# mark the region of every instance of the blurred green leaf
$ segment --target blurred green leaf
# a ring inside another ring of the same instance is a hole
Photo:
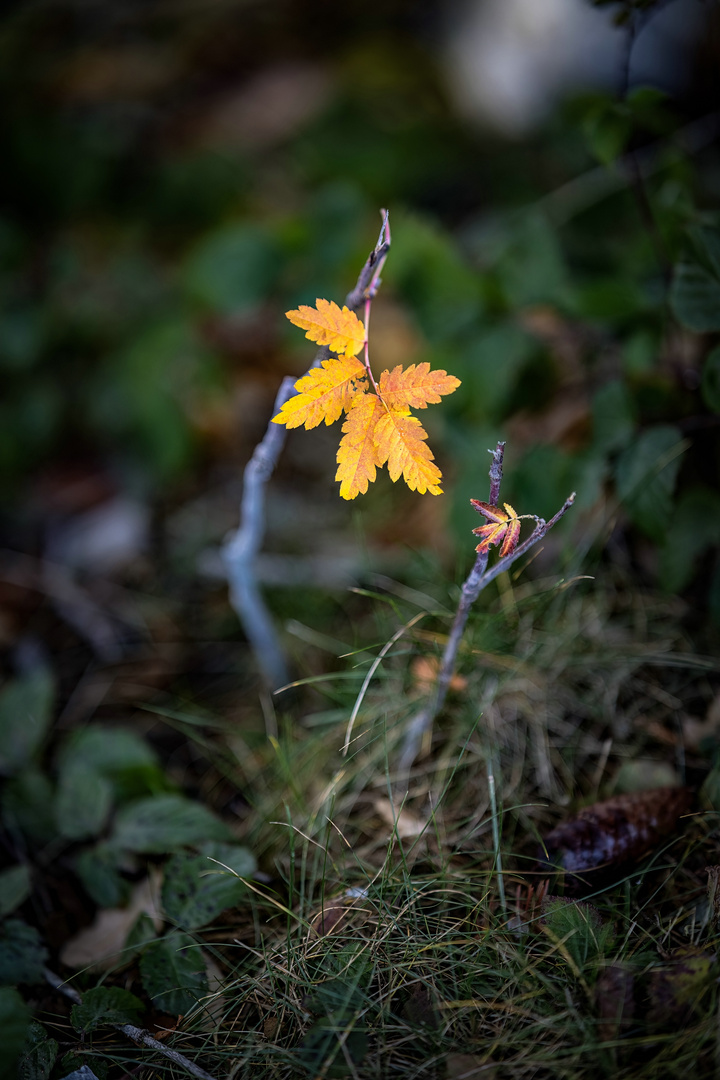
[[[37,930],[19,919],[9,919],[0,925],[0,985],[5,986],[21,983],[34,984],[44,980],[44,968],[47,961],[48,952]]]
[[[107,358],[105,368],[99,372],[87,395],[88,413],[97,438],[131,442],[134,457],[142,463],[144,471],[151,470],[156,480],[175,476],[191,462],[196,440],[191,427],[191,412],[210,388],[216,385],[218,370],[216,358],[186,318],[178,316],[157,320],[136,332],[129,343]]]
[[[583,127],[589,149],[601,164],[608,165],[615,161],[625,149],[633,130],[633,121],[629,110],[625,104],[609,98],[604,98],[596,103],[595,107],[586,118]]]
[[[720,493],[706,487],[696,487],[680,495],[673,511],[673,527],[668,533],[660,553],[660,568],[659,575],[661,585],[670,592],[680,592],[691,581],[697,560],[709,548],[720,544]]]
[[[500,420],[506,415],[507,406],[523,368],[537,350],[537,342],[514,322],[505,322],[487,332],[478,334],[465,347],[460,355],[460,369],[456,374],[463,379],[459,392],[467,403],[466,408],[474,420]],[[448,358],[447,369],[455,374],[456,369]]]
[[[392,258],[388,260],[384,275],[389,285],[395,288],[410,306],[419,325],[430,341],[451,339],[455,335],[465,330],[482,315],[483,307],[480,277],[462,258],[457,248],[443,231],[429,222],[415,217],[393,222],[393,239]]]
[[[75,768],[82,767],[111,782],[115,798],[120,801],[172,790],[172,786],[165,776],[157,761],[157,756],[148,743],[132,731],[99,725],[90,727],[72,735],[63,743],[58,758],[61,771],[69,767],[70,761]]]
[[[72,840],[88,839],[97,835],[101,832],[108,818],[112,804],[112,785],[109,781],[82,761],[66,760],[61,768],[55,802],[55,811],[58,830],[62,836]]]
[[[570,478],[573,464],[566,453],[555,445],[532,446],[523,457],[508,478],[512,493],[512,503],[519,513],[531,513],[548,518],[558,510],[573,489]]]
[[[688,230],[688,234],[699,261],[716,278],[720,280],[720,229],[709,226],[691,226]]]
[[[80,762],[106,776],[112,777],[116,772],[129,768],[157,763],[157,756],[148,743],[137,734],[127,729],[110,727],[103,724],[95,724],[73,734],[65,741],[59,755],[60,766],[69,761]]]
[[[623,452],[618,460],[615,472],[618,494],[633,522],[649,536],[659,541],[663,538],[670,523],[670,516],[673,510],[672,497],[682,454],[687,447],[678,428],[667,425],[659,425],[641,432]]]
[[[696,263],[681,263],[676,266],[670,293],[670,302],[674,313],[678,320],[690,329],[700,333],[720,330],[720,280]]]
[[[31,768],[24,770],[6,782],[2,795],[2,815],[7,828],[19,830],[28,840],[38,844],[44,843],[56,835],[56,828],[54,812],[54,789],[48,777],[37,769]]]
[[[578,317],[596,322],[624,325],[645,312],[651,307],[648,298],[644,295],[640,284],[632,274],[624,274],[616,268],[612,276],[595,276],[592,280],[576,287],[573,305],[573,311]]]
[[[93,847],[85,849],[75,859],[75,870],[89,896],[102,908],[113,908],[122,906],[128,899],[130,891],[129,881],[121,875],[119,864],[120,852],[110,844],[102,842]]]
[[[201,241],[188,256],[181,272],[182,283],[190,297],[212,310],[225,314],[245,311],[264,301],[269,295],[275,283],[279,268],[277,245],[270,233],[260,226],[234,223],[224,226]]]
[[[9,987],[0,987],[0,1030],[2,1034],[0,1041],[0,1075],[12,1078],[15,1074],[15,1067],[25,1045],[31,1019],[31,1012],[16,989]]]
[[[102,987],[87,990],[83,995],[82,1004],[73,1005],[71,1012],[71,1022],[76,1031],[86,1034],[106,1024],[137,1024],[144,1010],[143,1002],[129,991],[118,987]]]
[[[40,748],[50,725],[55,694],[54,680],[48,671],[39,668],[33,674],[7,682],[0,693],[0,774],[13,775],[29,764]]]
[[[52,1069],[56,1059],[59,1047],[57,1041],[49,1037],[47,1032],[41,1024],[34,1020],[29,1025],[21,1058],[18,1064],[17,1080],[49,1080]]]
[[[31,892],[31,878],[29,866],[23,864],[10,867],[0,872],[0,919],[10,914],[25,901]]]
[[[123,954],[126,959],[135,953],[140,952],[147,943],[156,939],[158,935],[153,919],[146,913],[142,912],[133,924],[129,931],[124,945]]]
[[[47,331],[45,314],[43,308],[26,306],[0,312],[0,369],[9,372],[31,369],[41,355]]]
[[[252,876],[256,868],[256,862],[251,852],[245,847],[223,844],[209,849],[219,852],[215,857],[218,861],[214,862],[204,855],[193,856],[177,855],[170,859],[165,869],[162,891],[163,910],[167,917],[183,929],[192,930],[208,925],[223,911],[238,904],[242,897],[247,895],[247,886],[239,878]],[[219,861],[231,869],[237,876],[220,866]]]
[[[571,305],[573,292],[557,233],[543,213],[533,212],[524,215],[508,229],[508,242],[495,268],[510,308],[514,310],[533,305],[547,303],[562,307]]]
[[[141,975],[144,988],[158,1008],[173,1015],[185,1015],[191,1010],[201,996],[207,992],[207,982],[201,950],[187,934],[173,931],[146,946],[140,960]]]
[[[688,230],[696,258],[692,261],[685,261],[676,266],[670,293],[670,302],[674,313],[680,322],[696,332],[710,332],[720,329],[720,230],[708,227],[695,227]]]
[[[119,811],[116,817],[112,840],[116,846],[140,853],[163,853],[170,852],[180,847],[198,845],[208,840],[228,841],[232,839],[232,831],[201,803],[194,802],[179,795],[160,795],[133,802]]]
[[[593,424],[593,441],[596,447],[603,452],[608,453],[619,450],[629,442],[635,430],[636,420],[634,405],[626,385],[619,380],[613,380],[602,387],[595,393],[592,404]]]
[[[646,329],[639,329],[629,335],[623,344],[623,366],[627,375],[631,377],[646,374],[654,368],[660,349],[660,342],[657,336]]]
[[[703,363],[701,390],[706,405],[716,413],[720,413],[720,345],[710,352]]]

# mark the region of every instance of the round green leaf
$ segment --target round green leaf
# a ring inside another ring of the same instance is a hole
[[[216,863],[204,855],[195,856],[175,855],[166,866],[162,891],[162,903],[165,914],[179,926],[189,930],[197,929],[210,923],[224,910],[237,904],[247,892],[247,888],[241,878],[251,875],[257,866],[252,855],[245,847],[219,844]],[[231,868],[225,870],[219,863]]]
[[[30,762],[40,747],[50,724],[54,699],[54,680],[48,671],[40,669],[31,675],[7,683],[0,694],[0,774],[12,775]]]
[[[109,908],[122,906],[128,899],[130,888],[129,882],[120,875],[118,863],[123,854],[111,845],[106,843],[100,843],[81,852],[75,860],[75,870],[88,894],[100,907]]]
[[[112,801],[112,784],[92,767],[88,767],[82,760],[77,761],[69,760],[61,769],[56,800],[56,820],[60,834],[68,839],[77,840],[89,838],[98,835],[104,827],[110,812]]]
[[[200,949],[188,935],[177,932],[172,932],[146,946],[140,961],[140,967],[143,986],[157,1007],[173,1015],[185,1015],[207,991],[207,982],[204,963]]]
[[[633,403],[625,384],[618,380],[613,380],[598,390],[594,396],[592,404],[594,443],[598,449],[607,453],[620,449],[630,441],[635,428],[635,419]]]
[[[70,761],[81,762],[100,773],[112,777],[115,773],[129,769],[157,765],[157,757],[148,743],[133,731],[101,725],[88,727],[72,735],[64,744],[59,756],[61,766]]]
[[[52,784],[45,774],[36,768],[32,767],[22,771],[7,782],[2,793],[2,815],[5,823],[17,829],[33,842],[39,844],[45,843],[57,835],[54,813],[54,793]]]
[[[0,918],[13,912],[31,893],[31,880],[29,867],[25,865],[17,865],[0,872]]]
[[[31,984],[42,982],[44,978],[44,969],[48,955],[47,950],[37,930],[18,919],[11,919],[4,923],[0,932],[0,985]]]
[[[27,1034],[22,1056],[18,1064],[18,1080],[48,1080],[58,1053],[58,1044],[56,1040],[50,1038],[42,1025],[33,1019],[30,1024]]]
[[[166,853],[184,846],[196,846],[208,840],[228,841],[232,839],[232,831],[203,805],[179,795],[161,795],[136,801],[123,808],[117,815],[113,837],[113,842],[116,846],[141,853]]]
[[[189,257],[183,271],[183,280],[187,291],[204,305],[222,312],[231,312],[250,308],[263,300],[272,288],[278,268],[278,258],[274,241],[265,230],[249,225],[230,225],[205,238]]]
[[[74,1005],[71,1011],[71,1021],[76,1031],[86,1033],[106,1024],[137,1024],[144,1009],[143,1003],[132,993],[119,987],[99,987],[84,992],[82,1004]]]
[[[14,1067],[23,1049],[31,1018],[30,1010],[23,1000],[18,991],[10,987],[0,987],[0,1030],[2,1034],[0,1041],[0,1075],[10,1077],[14,1075]]]
[[[624,451],[617,462],[616,479],[618,493],[632,521],[648,535],[658,539],[663,536],[667,528],[672,507],[672,498],[683,449],[682,435],[678,429],[669,425],[660,425],[643,431]]]
[[[670,292],[670,304],[677,319],[687,327],[699,333],[715,331],[720,329],[720,279],[697,263],[681,263],[676,267]]]

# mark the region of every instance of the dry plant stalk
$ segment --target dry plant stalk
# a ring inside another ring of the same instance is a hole
[[[472,605],[485,587],[540,541],[571,507],[576,497],[574,491],[566,500],[562,507],[549,521],[533,516],[536,525],[531,535],[521,544],[517,543],[519,536],[519,519],[512,508],[505,504],[505,513],[498,507],[502,475],[505,441],[500,441],[491,453],[490,486],[488,503],[471,500],[477,510],[490,519],[490,523],[473,531],[484,537],[476,549],[478,553],[475,563],[462,587],[461,596],[444,653],[433,693],[425,707],[411,720],[403,742],[399,763],[400,775],[407,774],[418,755],[423,738],[431,729],[435,718],[443,706],[454,671],[459,648]],[[501,558],[488,570],[489,551],[491,544],[501,544]]]

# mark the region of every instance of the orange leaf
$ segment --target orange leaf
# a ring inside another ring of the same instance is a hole
[[[433,455],[426,443],[427,435],[419,421],[414,417],[401,412],[385,411],[376,423],[377,463],[381,465],[387,461],[391,480],[396,481],[401,474],[412,491],[416,490],[421,494],[427,491],[435,495],[443,493],[439,483],[442,474],[434,462]]]
[[[417,366],[413,364],[406,369],[399,365],[394,368],[392,372],[384,371],[380,377],[379,386],[380,395],[389,409],[400,410],[407,408],[426,408],[428,404],[440,402],[441,396],[453,393],[460,384],[460,380],[447,374],[445,370],[430,370],[430,363],[424,362]]]
[[[294,384],[298,394],[286,401],[273,421],[289,428],[304,426],[308,430],[320,424],[324,420],[327,426],[339,418],[343,410],[348,410],[354,397],[365,388],[365,367],[359,360],[352,356],[339,359],[331,358],[323,362],[321,367],[313,368]]]
[[[491,546],[502,542],[500,549],[500,556],[504,557],[512,553],[516,548],[520,534],[521,522],[513,508],[509,504],[504,503],[505,510],[477,500],[471,499],[472,506],[485,516],[489,523],[472,531],[483,538],[476,548],[477,553],[487,553]]]
[[[359,352],[365,342],[365,327],[357,315],[345,306],[341,309],[333,302],[318,298],[315,309],[307,305],[302,305],[297,309],[286,312],[286,317],[295,325],[306,331],[306,337],[320,345],[326,345],[335,353],[350,358]]]
[[[343,435],[337,454],[338,467],[335,478],[341,482],[340,494],[343,499],[352,500],[360,493],[366,493],[369,482],[374,482],[376,478],[376,465],[381,464],[377,459],[375,441],[375,431],[378,420],[385,415],[385,411],[378,397],[373,394],[363,394],[357,396],[353,401],[342,429]]]

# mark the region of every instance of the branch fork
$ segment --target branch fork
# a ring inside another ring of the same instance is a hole
[[[401,775],[407,775],[418,755],[424,737],[431,729],[436,716],[443,707],[454,671],[459,648],[471,608],[482,590],[493,580],[505,571],[544,537],[573,505],[576,495],[574,491],[554,516],[548,521],[533,515],[523,515],[536,521],[532,534],[511,553],[497,561],[492,568],[488,569],[489,549],[478,554],[475,563],[461,589],[461,596],[444,653],[433,692],[425,708],[412,719],[405,734],[399,761],[399,771]],[[494,451],[488,451],[493,455],[489,472],[490,484],[488,503],[492,506],[497,506],[499,502],[505,445],[505,441],[499,441]]]

